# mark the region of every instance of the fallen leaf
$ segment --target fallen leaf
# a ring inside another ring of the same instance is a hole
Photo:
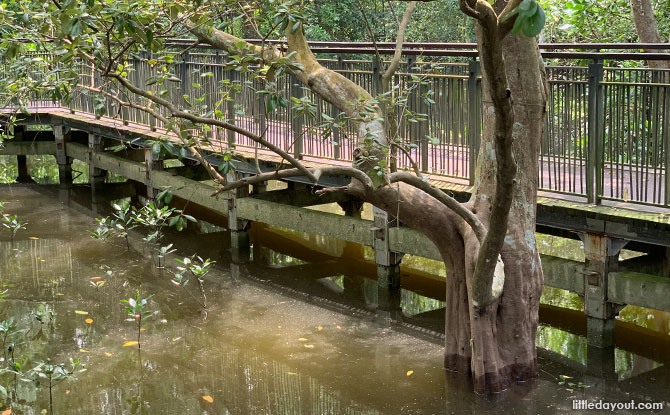
[[[75,313],[81,315],[87,315],[90,314],[86,311],[79,310],[75,310]]]
[[[307,348],[314,348],[314,345],[312,344],[305,344],[304,347]]]
[[[202,399],[209,403],[213,403],[214,399],[210,396],[208,395],[204,395],[206,396],[202,396]]]
[[[339,330],[342,330],[342,327],[338,325],[335,327]]]
[[[92,318],[88,318],[84,320],[86,321],[85,322],[88,324],[92,324],[94,320]]]
[[[42,262],[46,262],[46,260],[42,259],[39,260]]]
[[[40,238],[32,236],[30,237],[29,238],[29,239],[33,240],[37,240]],[[4,413],[2,414],[4,415]]]
[[[320,325],[317,327],[318,331],[322,331],[323,330],[323,326]]]
[[[110,357],[112,356],[112,353],[106,352],[105,351],[105,356]]]
[[[123,344],[123,347],[128,347],[133,346],[138,344],[138,342],[136,341],[128,341]]]
[[[89,351],[85,349],[80,349],[79,351],[82,353],[88,353]]]
[[[64,296],[64,293],[56,293],[56,296]]]
[[[2,415],[8,415],[12,414],[12,409],[8,409],[4,410],[1,414]]]
[[[89,278],[92,280],[98,280],[102,278],[98,276],[94,276]]]
[[[305,342],[309,340],[306,338],[299,338],[298,341]]]
[[[406,376],[410,376],[414,373],[413,370],[409,370],[408,372],[407,370]]]
[[[288,375],[297,375],[297,373],[295,372],[287,372]]]
[[[65,394],[68,395],[70,394],[70,390],[66,390]]]

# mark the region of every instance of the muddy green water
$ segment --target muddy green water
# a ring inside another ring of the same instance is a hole
[[[498,414],[569,414],[575,399],[651,402],[670,401],[670,374],[661,358],[668,353],[668,317],[656,312],[653,327],[638,333],[630,323],[622,344],[638,341],[632,353],[619,346],[611,360],[589,353],[575,314],[559,314],[558,320],[570,323],[559,329],[544,324],[538,332],[540,378],[494,397],[475,396],[466,379],[443,371],[439,334],[424,331],[441,325],[443,293],[439,292],[439,278],[429,274],[437,265],[410,259],[405,271],[402,305],[410,323],[399,329],[389,329],[375,319],[376,284],[365,262],[366,251],[335,241],[273,229],[254,228],[254,261],[242,265],[231,263],[226,233],[209,225],[170,236],[182,257],[197,252],[218,261],[216,269],[207,276],[205,284],[208,306],[206,313],[185,290],[170,283],[167,271],[157,272],[137,237],[130,252],[121,240],[95,241],[85,231],[94,227],[93,216],[84,208],[63,205],[47,191],[28,186],[0,187],[0,200],[9,202],[4,210],[29,222],[12,243],[7,232],[0,233],[0,284],[9,296],[0,303],[0,321],[14,316],[22,333],[11,335],[5,344],[14,343],[14,356],[26,372],[40,361],[65,362],[71,357],[82,361],[74,380],[64,381],[53,388],[54,414]],[[0,408],[20,414],[39,414],[49,408],[49,390],[4,374],[0,378],[9,395]],[[141,336],[142,348],[122,345],[137,338],[135,322],[127,322],[121,299],[130,297],[138,288],[144,297],[153,294],[147,305],[152,315],[145,323]],[[548,302],[579,306],[578,301],[560,292],[548,292]],[[103,280],[105,284],[96,289],[90,282]],[[644,324],[650,318],[634,314]],[[187,287],[197,297],[197,286]],[[615,413],[641,413],[623,410]]]

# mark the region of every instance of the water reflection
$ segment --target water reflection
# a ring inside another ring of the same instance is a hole
[[[219,414],[294,413],[410,414],[415,413],[571,413],[572,399],[592,397],[620,401],[622,391],[641,402],[666,398],[669,383],[666,366],[659,366],[668,345],[667,336],[654,338],[630,331],[613,353],[615,378],[593,375],[594,356],[585,345],[578,311],[554,310],[558,317],[547,317],[547,306],[544,320],[560,328],[542,326],[538,333],[538,345],[568,358],[564,360],[550,353],[540,352],[540,379],[491,400],[473,395],[461,376],[443,376],[441,346],[376,324],[373,313],[379,295],[374,268],[363,248],[324,238],[305,239],[297,233],[255,226],[253,263],[232,265],[225,256],[230,237],[218,227],[199,226],[208,233],[170,234],[182,257],[194,251],[218,260],[217,269],[205,280],[210,306],[206,316],[192,300],[170,284],[168,275],[153,269],[140,245],[127,253],[122,243],[93,241],[84,234],[92,225],[92,218],[67,209],[26,187],[14,187],[11,193],[2,193],[10,209],[20,210],[31,225],[12,245],[3,234],[0,244],[0,284],[9,289],[10,298],[0,305],[0,319],[16,313],[21,326],[39,335],[21,347],[26,363],[48,358],[58,363],[72,356],[81,358],[87,369],[77,382],[61,384],[56,391],[56,413],[215,413]],[[419,258],[404,270],[400,303],[410,325],[422,328],[420,321],[433,330],[442,331],[443,283],[424,269]],[[136,289],[155,294],[147,305],[153,314],[144,328],[142,352],[122,344],[134,339],[133,323],[127,321],[119,300],[130,297]],[[16,413],[37,413],[48,404],[44,391],[25,384],[17,395]],[[647,316],[643,323],[667,330],[663,318]],[[576,304],[562,301],[561,291],[545,295],[555,305]],[[53,309],[53,319],[38,323],[34,316]],[[559,384],[562,375],[570,376],[579,387]],[[105,279],[106,285],[96,289],[90,282]],[[601,374],[608,368],[603,357]],[[651,343],[658,351],[646,350]]]

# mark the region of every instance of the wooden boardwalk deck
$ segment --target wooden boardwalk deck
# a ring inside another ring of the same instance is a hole
[[[585,232],[605,234],[614,237],[651,244],[670,246],[670,210],[662,207],[632,203],[609,201],[599,205],[586,203],[585,198],[573,195],[541,191],[538,195],[538,225],[548,229],[557,229],[575,232]],[[72,113],[67,108],[33,107],[30,116],[23,116],[18,124],[31,125],[43,125],[62,124],[70,128],[125,142],[133,141],[137,144],[169,135],[164,131],[151,129],[147,126],[133,123],[124,124],[121,120],[107,117],[96,118],[94,115],[80,112]],[[430,182],[440,188],[453,193],[457,198],[466,199],[472,189],[466,179],[437,175],[427,175]],[[345,161],[304,155],[303,162],[306,166],[316,168],[321,166],[349,164]],[[275,164],[281,162],[281,158],[268,150],[258,149],[259,158],[265,164]],[[238,145],[234,149],[245,158],[254,159],[254,148]],[[215,144],[210,150],[220,150],[219,146]]]

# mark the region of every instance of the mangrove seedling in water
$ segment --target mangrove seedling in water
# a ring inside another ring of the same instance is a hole
[[[130,250],[129,237],[129,232],[139,225],[135,219],[137,212],[130,204],[123,207],[117,204],[113,204],[114,211],[113,215],[115,219],[114,223],[118,236],[124,238],[126,242],[127,249]]]
[[[49,403],[50,413],[53,414],[53,388],[58,384],[65,380],[77,380],[74,374],[76,368],[80,363],[80,359],[74,360],[70,358],[69,363],[69,367],[63,363],[56,365],[51,364],[48,359],[46,362],[39,362],[36,367],[31,370],[36,387],[41,387],[43,381],[46,383],[49,389]]]
[[[97,218],[95,219],[98,224],[97,228],[93,230],[86,230],[92,238],[99,240],[104,240],[109,237],[114,226],[113,222],[108,216],[103,218]]]
[[[3,355],[5,363],[8,361],[8,357],[7,353],[8,351],[8,344],[7,340],[10,335],[17,332],[17,326],[15,323],[15,319],[13,316],[8,319],[0,322],[0,335],[2,339]]]
[[[197,281],[201,296],[201,306],[206,309],[206,297],[204,289],[204,276],[209,273],[215,261],[212,261],[208,258],[203,260],[202,258],[194,254],[192,257],[186,257],[182,260],[177,258],[174,260],[183,265],[176,267],[180,271],[173,275],[172,282],[177,285],[185,288],[186,284],[193,278]]]
[[[9,216],[2,216],[2,227],[8,231],[11,235],[11,240],[13,243],[16,233],[20,230],[26,228],[27,222],[23,222],[19,219],[17,215],[13,215]]]
[[[158,251],[158,263],[157,267],[159,268],[163,268],[165,264],[165,257],[170,254],[176,251],[176,249],[172,248],[173,244],[170,244],[166,246],[161,246]]]
[[[141,338],[142,320],[151,316],[151,312],[145,310],[149,300],[153,295],[143,299],[140,296],[139,290],[137,290],[134,298],[130,298],[127,300],[121,300],[121,302],[126,304],[125,309],[128,315],[127,321],[135,321],[137,326],[137,337],[138,349],[141,349]]]

